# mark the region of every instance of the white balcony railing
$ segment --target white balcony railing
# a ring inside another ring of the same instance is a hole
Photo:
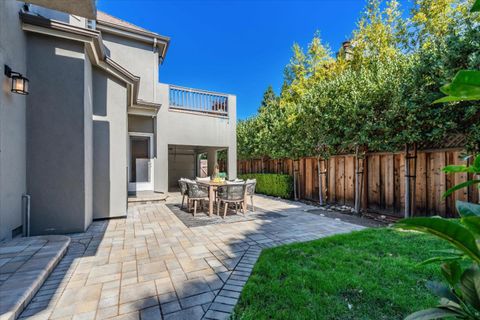
[[[182,87],[171,85],[169,91],[169,108],[208,114],[223,116],[228,116],[228,96],[220,93],[216,93],[207,91]]]

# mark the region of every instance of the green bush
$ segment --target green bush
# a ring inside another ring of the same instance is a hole
[[[244,179],[257,179],[256,192],[267,195],[280,197],[285,198],[291,198],[293,190],[293,179],[290,175],[282,174],[243,174],[238,177]]]

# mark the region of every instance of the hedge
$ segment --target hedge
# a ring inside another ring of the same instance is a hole
[[[282,174],[268,174],[254,173],[250,174],[243,174],[239,175],[239,178],[244,179],[257,179],[256,192],[267,195],[280,197],[285,198],[291,198],[293,190],[293,179],[290,175]]]

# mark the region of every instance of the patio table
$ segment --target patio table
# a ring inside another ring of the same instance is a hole
[[[209,181],[197,181],[198,184],[200,184],[208,186],[209,194],[209,216],[212,216],[214,208],[215,196],[215,192],[219,186],[225,185],[227,183],[223,182],[215,182],[211,180]]]
[[[208,186],[209,192],[209,216],[212,216],[214,208],[215,196],[215,192],[219,186],[227,185],[226,184],[226,182],[215,182],[212,180],[208,181],[197,181],[198,184],[202,184],[203,185]],[[244,200],[246,204],[247,198],[246,193],[245,192],[245,198]]]

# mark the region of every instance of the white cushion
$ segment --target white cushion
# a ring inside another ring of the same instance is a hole
[[[211,180],[210,176],[202,178],[201,177],[197,177],[196,180],[198,181],[207,182]]]
[[[229,180],[225,181],[227,183],[225,184],[232,185],[242,185],[245,183],[241,181],[227,181]]]

